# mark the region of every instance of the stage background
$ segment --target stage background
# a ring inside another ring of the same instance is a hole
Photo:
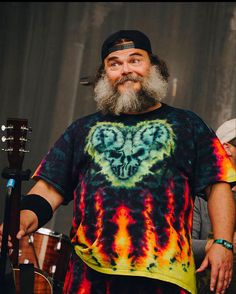
[[[90,83],[100,63],[100,50],[103,40],[110,34],[121,29],[139,29],[150,37],[154,52],[167,62],[171,74],[169,84],[168,97],[163,101],[174,106],[192,110],[202,117],[208,125],[215,130],[221,123],[236,116],[236,3],[218,2],[191,2],[187,3],[169,2],[94,2],[48,2],[44,3],[18,2],[1,2],[0,7],[0,123],[4,125],[8,117],[27,118],[33,131],[30,135],[31,142],[27,146],[31,152],[25,155],[23,167],[34,171],[42,158],[65,128],[76,119],[96,111],[96,106],[93,99],[93,90],[91,85],[83,86],[79,79],[86,77]],[[72,216],[72,202],[68,206],[60,207],[46,227],[68,235]],[[0,178],[0,218],[2,221],[5,193],[5,180]],[[0,152],[0,170],[8,165],[6,153]],[[22,193],[26,192],[33,184],[32,180],[22,183]],[[0,148],[5,148],[2,142]]]

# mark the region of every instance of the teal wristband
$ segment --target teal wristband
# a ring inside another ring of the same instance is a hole
[[[233,244],[223,239],[217,239],[212,243],[220,244],[226,248],[227,249],[233,251]]]

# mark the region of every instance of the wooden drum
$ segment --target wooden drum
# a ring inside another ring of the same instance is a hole
[[[65,277],[70,256],[72,250],[72,246],[69,238],[63,234],[52,231],[46,228],[41,228],[34,233],[24,237],[20,240],[19,247],[19,263],[33,263],[35,268],[37,268],[47,273],[47,274],[52,280],[58,284],[63,285],[64,283]]]

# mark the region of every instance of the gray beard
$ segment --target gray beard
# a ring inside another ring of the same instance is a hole
[[[167,81],[163,79],[157,67],[152,65],[149,75],[146,77],[134,77],[130,74],[123,77],[113,85],[111,83],[108,79],[106,74],[104,73],[98,81],[95,86],[94,90],[95,96],[95,100],[97,103],[97,108],[105,114],[110,113],[116,115],[120,115],[121,113],[138,112],[146,111],[148,108],[153,106],[162,101],[162,99],[166,96],[168,85]],[[135,91],[131,88],[121,93],[117,90],[117,86],[128,80],[135,81],[140,81],[141,85],[141,91]]]

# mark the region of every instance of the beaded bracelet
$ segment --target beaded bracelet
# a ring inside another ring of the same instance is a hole
[[[233,244],[223,239],[217,239],[212,243],[220,244],[225,247],[225,248],[230,250],[233,251]]]

